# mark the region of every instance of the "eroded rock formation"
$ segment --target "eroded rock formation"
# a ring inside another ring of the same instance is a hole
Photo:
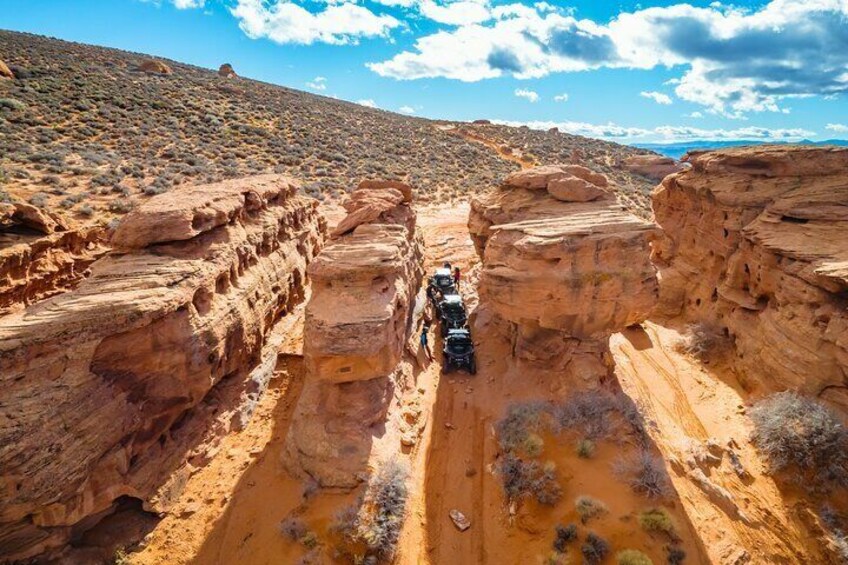
[[[4,61],[0,60],[0,79],[14,79],[15,77],[13,73],[5,63]]]
[[[61,215],[51,213],[26,203],[18,202],[0,203],[0,315],[24,308],[28,305],[71,288],[87,275],[88,266],[107,251],[107,230],[102,226],[71,227]]]
[[[151,74],[170,75],[173,71],[168,65],[160,61],[152,59],[148,59],[141,62],[138,67],[139,71]]]
[[[666,235],[653,254],[662,274],[660,315],[713,325],[734,340],[737,364],[751,385],[766,391],[792,389],[823,397],[848,410],[848,203],[848,148],[780,147],[737,148],[691,155],[692,169],[667,178],[654,194],[654,212]]]
[[[599,189],[607,183],[582,167],[545,166],[516,173],[507,178],[502,187],[472,200],[469,228],[483,262],[479,288],[480,302],[510,324],[515,356],[551,369],[569,367],[582,375],[604,376],[609,368],[607,336],[645,319],[656,303],[658,288],[655,271],[649,260],[649,242],[656,234],[655,226],[632,215],[608,196],[590,202],[566,201],[554,196],[556,184],[576,177]]]
[[[667,176],[681,171],[686,169],[686,165],[671,158],[658,155],[636,155],[626,158],[622,163],[622,167],[626,170],[646,177],[658,181],[660,181]]]
[[[290,430],[284,457],[287,467],[296,475],[310,477],[325,487],[353,487],[363,479],[370,453],[371,437],[384,420],[392,393],[393,375],[401,358],[409,335],[414,301],[422,278],[422,241],[415,222],[415,213],[401,190],[391,186],[368,185],[355,191],[345,206],[349,214],[334,231],[334,239],[309,267],[312,294],[306,309],[304,352],[307,380]]]
[[[234,70],[231,64],[225,63],[220,66],[218,71],[218,75],[225,78],[237,78],[238,76]]]
[[[238,408],[226,414],[224,392],[255,393],[264,386],[261,376],[248,375],[261,358],[265,341],[276,320],[302,299],[308,263],[320,249],[327,228],[314,200],[296,193],[296,185],[284,177],[270,175],[178,190],[156,197],[126,216],[113,239],[122,248],[93,263],[90,274],[76,289],[0,319],[0,386],[4,390],[0,411],[0,490],[0,558],[23,559],[64,545],[68,539],[93,525],[121,499],[140,499],[149,511],[165,512],[202,454],[192,451],[209,431],[225,431],[243,417]]]

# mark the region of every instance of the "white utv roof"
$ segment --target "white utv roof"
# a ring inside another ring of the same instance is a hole
[[[451,270],[446,268],[438,268],[435,273],[436,276],[451,276]]]
[[[462,299],[460,295],[456,294],[450,294],[444,296],[443,301],[448,304],[462,304]]]

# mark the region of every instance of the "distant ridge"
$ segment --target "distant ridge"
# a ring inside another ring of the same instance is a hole
[[[821,141],[806,140],[796,142],[745,140],[697,140],[675,143],[635,143],[629,144],[635,147],[650,150],[672,158],[679,159],[690,151],[716,149],[731,147],[755,145],[786,145],[790,144],[805,145],[814,145],[821,146],[825,145],[848,146],[848,140],[832,139]]]

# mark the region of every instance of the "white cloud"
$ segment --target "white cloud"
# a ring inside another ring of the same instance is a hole
[[[736,9],[720,3],[705,8],[682,4],[623,12],[607,23],[575,18],[571,12],[552,12],[520,4],[501,5],[490,9],[492,19],[418,37],[412,49],[406,50],[387,60],[368,64],[377,74],[402,79],[443,77],[471,82],[508,75],[521,79],[541,77],[552,73],[582,71],[603,68],[653,69],[657,67],[680,68],[682,74],[668,82],[680,99],[702,105],[713,113],[739,118],[746,112],[780,112],[785,100],[811,96],[831,96],[848,91],[848,46],[848,0],[773,0],[757,9]]]
[[[672,99],[667,95],[659,92],[653,91],[641,91],[640,96],[650,99],[661,105],[672,105]]]
[[[444,3],[437,2],[433,0],[422,0],[419,7],[420,12],[423,16],[439,23],[450,25],[459,26],[481,23],[491,19],[491,15],[487,0],[460,0]]]
[[[326,90],[327,86],[327,79],[322,76],[316,76],[313,80],[306,83],[307,87],[313,90],[322,91]]]
[[[251,38],[266,38],[281,44],[311,44],[317,42],[340,45],[355,43],[362,37],[386,36],[390,30],[401,25],[400,21],[389,15],[379,15],[360,5],[349,2],[327,6],[321,11],[314,13],[295,3],[287,0],[237,0],[237,4],[230,11],[238,21],[241,29]]]
[[[848,133],[848,126],[840,123],[836,124],[834,123],[830,123],[826,125],[826,129],[838,133]]]
[[[413,114],[415,113],[415,109],[411,106],[405,105],[406,106],[402,106],[397,110],[401,113],[408,114]]]
[[[698,111],[694,111],[688,115],[688,117],[696,119],[702,119],[704,116],[702,112]]]
[[[185,9],[202,8],[205,4],[205,0],[173,0],[174,5],[178,9]]]
[[[539,95],[534,91],[527,89],[516,89],[513,94],[517,97],[523,98],[527,100],[532,103],[536,103],[539,99]]]
[[[564,93],[554,96],[554,101],[559,102],[566,102],[569,100],[569,96],[567,93]]]
[[[379,108],[379,107],[373,99],[361,99],[356,101],[357,104],[371,108]]]
[[[534,121],[524,122],[501,120],[491,120],[495,123],[516,127],[524,125],[536,130],[547,130],[555,126],[561,131],[573,134],[596,138],[621,140],[643,138],[658,138],[667,142],[699,139],[708,140],[735,140],[742,139],[764,141],[792,141],[814,136],[815,132],[799,128],[787,129],[773,129],[758,127],[751,127],[732,129],[705,129],[686,126],[661,126],[650,129],[622,126],[614,123],[596,124],[568,121],[564,122],[546,121]]]

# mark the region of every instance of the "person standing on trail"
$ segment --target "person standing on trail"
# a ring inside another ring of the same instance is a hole
[[[453,277],[455,286],[457,290],[459,289],[460,285],[461,276],[461,272],[459,267],[456,267],[453,272]]]
[[[430,321],[424,321],[420,338],[421,346],[427,357],[428,361],[432,361],[433,357],[429,347],[428,340],[428,333],[430,325]]]

